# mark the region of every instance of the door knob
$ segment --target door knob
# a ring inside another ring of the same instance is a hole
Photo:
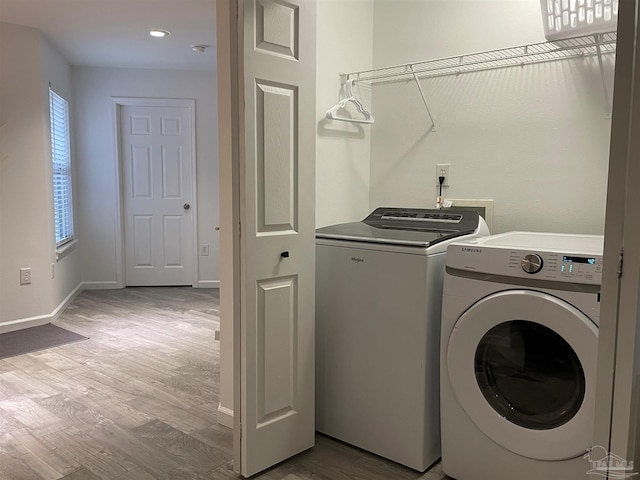
[[[190,205],[189,203],[185,203],[183,206],[183,207],[185,210],[189,210],[190,209]]]

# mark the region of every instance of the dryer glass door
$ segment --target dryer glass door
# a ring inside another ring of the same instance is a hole
[[[523,320],[515,320],[501,323],[490,329],[480,341],[475,353],[475,375],[482,394],[492,407],[509,421],[526,428],[540,430],[555,428],[567,423],[579,410],[585,394],[585,376],[580,361],[572,347],[559,335],[551,329],[537,323]]]

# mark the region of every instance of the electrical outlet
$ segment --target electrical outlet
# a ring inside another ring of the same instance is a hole
[[[200,255],[203,256],[208,256],[209,254],[209,246],[208,244],[204,244],[200,246]]]
[[[436,164],[436,185],[440,186],[439,179],[440,176],[444,176],[445,178],[443,185],[443,187],[448,187],[450,183],[450,170],[451,164]]]
[[[20,285],[27,285],[31,284],[31,268],[21,268],[20,271]]]

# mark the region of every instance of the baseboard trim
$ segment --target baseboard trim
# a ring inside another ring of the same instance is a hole
[[[115,281],[85,281],[81,284],[84,290],[97,290],[116,289],[123,288]]]
[[[0,334],[42,325],[55,321],[64,311],[71,302],[83,289],[83,284],[79,283],[76,287],[50,314],[48,314],[14,320],[0,324]]]
[[[220,288],[220,281],[218,280],[199,280],[195,286],[195,288]]]
[[[75,289],[65,298],[51,314],[52,321],[56,320],[64,311],[76,296],[77,296],[85,289],[82,282],[77,285]]]
[[[6,333],[19,330],[42,325],[46,324],[51,322],[52,317],[49,313],[48,315],[44,315],[13,320],[2,324],[0,324],[0,334]]]
[[[219,424],[228,428],[233,429],[233,422],[234,412],[230,409],[219,404],[218,408],[218,412],[217,416]]]

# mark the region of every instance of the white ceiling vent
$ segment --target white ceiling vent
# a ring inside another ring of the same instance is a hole
[[[619,0],[540,0],[545,34],[547,40],[556,40],[583,35],[615,31],[617,27]]]

